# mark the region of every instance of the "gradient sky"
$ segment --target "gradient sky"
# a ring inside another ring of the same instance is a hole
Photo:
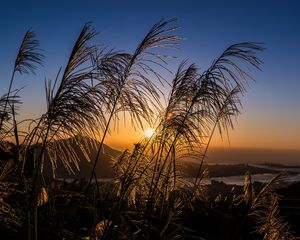
[[[45,67],[39,70],[36,76],[17,77],[14,88],[25,86],[21,93],[24,104],[19,119],[33,117],[45,110],[44,78],[54,79],[59,68],[65,64],[67,60],[74,42],[84,23],[91,20],[94,27],[101,33],[97,38],[97,42],[102,43],[120,50],[133,50],[139,41],[153,24],[162,18],[178,18],[178,24],[181,28],[178,32],[184,39],[179,51],[174,53],[179,59],[171,65],[177,66],[181,60],[188,58],[190,63],[196,63],[198,67],[204,70],[210,65],[214,58],[218,57],[225,48],[234,43],[248,41],[264,42],[267,50],[259,55],[264,62],[263,71],[250,73],[257,81],[251,84],[248,92],[242,101],[243,105],[242,114],[238,119],[234,131],[230,131],[230,147],[300,149],[300,15],[300,1],[258,1],[182,1],[102,1],[98,0],[72,1],[12,1],[1,0],[0,5],[0,30],[1,34],[0,57],[0,94],[4,94],[7,90],[14,60],[21,40],[26,30],[31,27],[36,33],[46,57]],[[128,139],[122,136],[132,136],[132,141],[138,141],[142,136],[141,131],[134,133],[128,127],[108,139],[108,143],[114,147],[121,148],[130,146]],[[228,142],[216,135],[213,142],[214,146],[229,146]]]

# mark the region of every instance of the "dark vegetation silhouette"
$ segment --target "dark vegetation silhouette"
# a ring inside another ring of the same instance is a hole
[[[261,62],[255,55],[264,49],[260,43],[247,42],[231,45],[215,60],[207,70],[200,72],[196,65],[183,61],[173,75],[168,67],[169,51],[177,47],[181,40],[177,35],[176,20],[160,21],[153,26],[132,53],[112,50],[92,42],[97,33],[89,24],[84,25],[73,48],[65,68],[60,69],[55,80],[45,80],[47,110],[39,119],[27,120],[28,131],[19,130],[19,123],[16,119],[16,111],[21,104],[18,89],[12,91],[15,74],[35,73],[36,68],[42,65],[44,60],[34,33],[30,30],[25,35],[17,55],[8,91],[0,99],[0,147],[1,151],[0,214],[1,233],[5,238],[26,239],[293,239],[289,227],[279,216],[278,198],[272,188],[281,178],[280,174],[260,189],[255,189],[250,174],[246,174],[244,190],[238,194],[225,197],[221,195],[212,200],[207,198],[204,180],[209,174],[203,164],[213,135],[217,129],[224,136],[240,112],[240,97],[245,93],[251,76],[243,69],[260,69]],[[104,143],[113,125],[118,124],[122,114],[136,128],[143,128],[145,123],[155,126],[155,134],[134,145],[133,151],[126,150],[113,160],[114,180],[106,183],[98,182],[97,168],[109,150]],[[56,173],[64,168],[71,174],[78,170],[81,161],[91,161],[88,179],[68,183],[55,180]],[[197,174],[194,182],[189,182],[180,169],[181,159],[188,157],[198,159]],[[165,104],[162,97],[161,86],[165,86],[170,92]],[[166,73],[173,77],[171,81],[165,78]],[[44,174],[50,171],[53,177],[49,178]]]

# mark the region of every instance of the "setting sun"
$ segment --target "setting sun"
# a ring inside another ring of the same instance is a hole
[[[156,131],[152,128],[149,128],[145,130],[144,135],[146,138],[151,138],[155,132]]]

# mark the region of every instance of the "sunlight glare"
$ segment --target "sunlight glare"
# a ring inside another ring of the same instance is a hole
[[[147,131],[144,132],[144,136],[147,138],[151,138],[153,135],[155,131],[153,128],[149,128],[145,130]]]

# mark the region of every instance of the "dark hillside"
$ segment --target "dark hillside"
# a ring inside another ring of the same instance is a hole
[[[73,165],[72,169],[73,169],[75,174],[69,173],[60,161],[57,162],[56,177],[61,178],[75,178],[79,179],[84,178],[88,178],[92,168],[92,162],[94,162],[96,157],[99,144],[97,141],[93,143],[92,140],[84,139],[84,144],[89,149],[88,153],[90,160],[86,159],[79,146],[75,143],[74,139],[67,139],[68,143],[74,150],[81,160],[78,164],[79,170]],[[109,178],[113,177],[113,168],[112,170],[113,159],[117,158],[121,153],[121,152],[114,149],[104,144],[103,150],[100,154],[98,163],[96,167],[96,173],[98,178]],[[44,165],[44,171],[46,176],[51,176],[52,174],[51,168],[51,164],[48,158],[47,158]]]

